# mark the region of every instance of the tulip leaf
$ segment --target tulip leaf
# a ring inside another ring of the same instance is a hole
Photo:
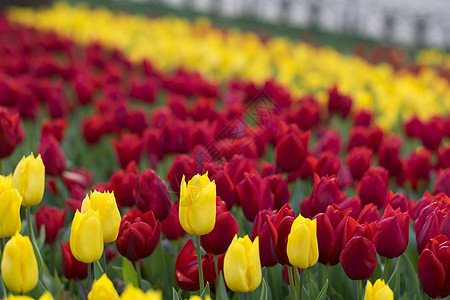
[[[129,260],[125,257],[123,257],[123,279],[126,283],[131,284],[136,287],[138,287],[138,283],[137,274],[133,266]],[[138,263],[140,262],[135,262]]]
[[[413,265],[407,255],[403,254],[402,256],[405,258],[408,277],[407,282],[411,283],[407,285],[409,298],[412,299],[416,296],[420,298],[420,287],[417,273]]]
[[[210,295],[210,289],[209,282],[207,282],[204,289],[203,290],[203,291],[200,296],[203,299],[205,299],[206,295]]]
[[[327,295],[328,285],[328,279],[326,279],[325,283],[322,288],[320,292],[316,298],[316,300],[321,300],[326,299]]]
[[[176,300],[182,300],[179,295],[175,289],[176,288],[172,288],[172,293],[173,291],[172,295],[173,293],[173,298],[171,299]]]
[[[266,300],[268,299],[267,286],[264,278],[263,277],[261,288],[261,293],[260,300]]]
[[[141,279],[141,288],[144,292],[148,290],[153,288],[150,282],[144,279]]]
[[[220,272],[218,283],[216,286],[216,300],[224,300],[228,299],[228,297],[224,281],[223,274],[224,273]]]
[[[97,280],[105,273],[99,261],[97,260],[98,261],[94,262],[94,274],[95,280]]]

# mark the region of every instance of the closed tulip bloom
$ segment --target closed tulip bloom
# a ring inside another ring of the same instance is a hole
[[[35,215],[36,226],[39,233],[41,226],[45,226],[45,237],[46,243],[52,244],[55,241],[59,231],[65,226],[66,209],[60,210],[58,208],[42,205],[38,210]]]
[[[307,149],[309,138],[309,132],[300,133],[300,131],[296,124],[287,125],[287,124],[281,121],[277,134],[277,139],[275,152],[276,164],[281,170],[285,172],[289,172],[294,171],[300,167],[307,153]]]
[[[258,235],[259,239],[259,243],[260,257],[262,267],[269,266],[273,266],[277,264],[277,261],[274,254],[274,247],[272,247],[272,240],[270,228],[268,222],[269,219],[272,223],[275,219],[277,212],[276,210],[260,210],[254,220],[250,237],[253,241]]]
[[[207,174],[201,175],[197,174],[186,184],[184,175],[182,179],[180,189],[180,197],[179,216],[181,225],[185,231],[191,234],[200,236],[211,232],[214,228],[216,216],[216,186],[214,181],[210,181]]]
[[[84,213],[80,213],[77,209],[72,224],[70,238],[70,246],[72,253],[77,260],[86,263],[91,263],[97,261],[101,256],[103,252],[104,243],[102,227],[100,216],[100,213],[91,209],[87,209]]]
[[[440,170],[438,173],[435,181],[433,190],[433,194],[444,193],[448,196],[450,197],[450,168],[446,168],[448,169]]]
[[[376,250],[375,246],[372,241],[367,238],[363,236],[355,236],[348,241],[345,246],[340,256],[339,260],[345,272],[350,279],[357,280],[362,280],[370,278],[377,264]]]
[[[19,114],[17,113],[13,114],[3,107],[0,107],[0,139],[2,142],[0,146],[0,158],[5,158],[12,154],[15,148],[17,141],[17,128],[19,125]]]
[[[366,289],[365,291],[364,300],[393,300],[394,296],[393,292],[390,288],[384,281],[383,279],[377,279],[373,286],[370,281],[367,281]]]
[[[292,223],[291,231],[288,237],[288,241],[286,250],[290,263],[294,266],[304,269],[311,267],[317,263],[319,254],[317,235],[317,224],[315,219],[311,220],[300,215]]]
[[[165,220],[160,223],[161,225],[161,229],[166,238],[170,240],[178,240],[185,236],[186,233],[182,226],[181,226],[179,218],[179,201],[175,202],[171,202],[171,209],[169,215]]]
[[[288,202],[278,211],[275,218],[272,223],[271,218],[265,217],[270,230],[270,236],[273,252],[277,262],[283,265],[291,265],[288,258],[286,249],[287,247],[288,237],[291,230],[292,224],[295,219],[295,214]]]
[[[22,196],[22,205],[26,207],[34,206],[40,203],[42,199],[44,193],[45,183],[45,168],[42,160],[40,154],[35,158],[33,153],[27,157],[23,157],[16,167],[12,177],[12,181],[15,187],[19,192]]]
[[[353,178],[356,179],[360,179],[361,177],[368,169],[370,167],[371,159],[373,152],[372,150],[366,147],[355,147],[349,152],[346,160]]]
[[[112,143],[114,147],[120,164],[122,168],[126,168],[129,162],[134,161],[139,163],[143,147],[143,143],[141,139],[135,134],[125,134],[121,136],[119,141],[113,139]]]
[[[365,172],[356,188],[362,204],[365,205],[369,203],[372,203],[382,208],[386,199],[388,184],[388,174],[387,170],[381,167],[372,166]]]
[[[49,133],[43,133],[41,140],[39,151],[45,166],[45,170],[48,175],[56,176],[60,176],[66,168],[66,156],[59,143],[53,135]]]
[[[118,300],[120,299],[118,294],[114,287],[114,286],[110,279],[108,278],[106,274],[103,274],[100,278],[93,283],[92,288],[88,295],[88,300]]]
[[[136,205],[142,212],[146,212],[152,210],[156,217],[159,221],[163,221],[169,215],[171,203],[167,185],[154,171],[150,169],[146,169],[139,175],[138,182],[138,186],[136,190]]]
[[[118,233],[121,220],[120,212],[119,212],[114,195],[113,193],[107,192],[103,192],[93,191],[89,197],[88,194],[83,201],[81,209],[81,213],[84,213],[91,209],[98,211],[102,227],[103,237],[105,243],[112,242],[116,240]]]
[[[250,292],[256,289],[260,285],[262,278],[262,274],[259,253],[259,239],[257,236],[253,243],[247,235],[243,238],[238,238],[236,234],[225,255],[224,262],[224,275],[225,281],[229,289],[238,292]]]
[[[65,243],[61,242],[61,246],[62,256],[61,255],[62,270],[65,277],[70,280],[80,279],[81,280],[87,277],[87,270],[88,264],[77,260],[72,254],[70,246],[70,242],[69,241]]]
[[[162,300],[162,293],[160,290],[156,291],[151,289],[144,293],[142,290],[131,285],[127,285],[127,286],[123,292],[120,296],[120,300]]]
[[[400,212],[400,209],[393,210],[389,204],[385,209],[381,218],[376,224],[377,230],[374,239],[378,254],[391,259],[399,256],[404,252],[409,240],[409,222],[410,218],[408,214]]]
[[[17,189],[14,188],[12,183],[6,180],[6,178],[0,175],[0,238],[10,237],[14,235],[21,230],[20,208],[22,203],[22,198]]]
[[[40,300],[54,300],[54,299],[50,292],[46,291],[39,299]]]
[[[1,274],[5,285],[10,291],[22,294],[31,291],[36,285],[38,281],[38,268],[36,259],[30,239],[26,236],[19,235],[21,233],[16,233],[6,244],[3,252],[1,264]]]

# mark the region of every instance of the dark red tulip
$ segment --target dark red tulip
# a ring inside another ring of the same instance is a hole
[[[87,270],[88,264],[78,261],[73,255],[70,248],[70,240],[65,243],[61,242],[62,258],[61,256],[62,264],[62,270],[65,277],[70,280],[74,280],[79,279],[81,280],[87,277]]]
[[[235,155],[230,161],[225,163],[225,169],[235,186],[241,182],[244,178],[244,174],[256,168],[256,164],[255,161],[244,157],[240,155]]]
[[[433,194],[444,193],[448,196],[450,196],[450,168],[447,169],[439,171],[435,180],[433,190]]]
[[[356,179],[360,179],[363,174],[368,170],[371,164],[371,159],[373,152],[372,150],[366,147],[354,147],[349,153],[346,160],[353,178]]]
[[[373,118],[373,112],[372,112],[368,110],[360,110],[355,114],[354,119],[354,126],[362,126],[366,127],[370,126],[371,123]]]
[[[225,166],[221,165],[217,162],[212,163],[206,163],[204,166],[204,170],[202,173],[208,172],[208,176],[211,181],[215,179],[216,187],[216,192],[219,197],[226,203],[229,210],[231,209],[235,201],[236,196],[235,187],[233,182],[228,174],[225,170]]]
[[[407,212],[403,213],[399,209],[393,210],[391,206],[387,205],[380,220],[376,224],[377,230],[374,239],[378,254],[391,259],[400,256],[405,250],[409,240],[409,222],[410,218]]]
[[[362,224],[366,222],[369,223],[380,220],[380,217],[377,206],[372,203],[369,203],[364,206],[362,210],[361,210],[357,220],[359,222],[358,223]]]
[[[91,144],[95,144],[99,140],[101,136],[108,132],[108,120],[102,115],[92,115],[82,119],[82,130],[85,141]]]
[[[139,175],[138,182],[138,186],[136,192],[136,205],[142,212],[153,211],[157,220],[162,221],[169,215],[171,206],[170,197],[168,191],[168,186],[154,171],[150,169],[146,169]]]
[[[415,176],[413,177],[427,179],[429,178],[429,174],[431,170],[431,166],[430,162],[431,152],[427,149],[417,149],[409,156],[408,161],[408,170]]]
[[[310,132],[301,133],[296,124],[287,125],[285,122],[281,122],[278,129],[276,146],[275,151],[275,155],[276,163],[278,168],[285,172],[290,172],[294,171],[299,168],[307,153],[307,149]]]
[[[110,187],[114,193],[117,204],[120,207],[130,207],[135,205],[136,203],[135,191],[136,189],[139,172],[138,167],[135,161],[131,161],[127,166],[126,170],[120,170],[114,173],[111,177],[110,183]]]
[[[283,265],[291,265],[288,258],[286,250],[288,238],[291,228],[292,224],[295,219],[295,214],[288,202],[287,202],[278,212],[273,222],[266,217],[267,224],[269,225],[272,249],[272,251],[276,258],[277,262]]]
[[[389,191],[385,204],[386,205],[390,205],[394,210],[398,208],[399,208],[401,212],[408,212],[409,210],[409,202],[405,195],[404,194],[400,194],[396,193],[395,195],[392,191]]]
[[[325,151],[320,154],[318,158],[316,166],[315,171],[319,176],[327,176],[336,175],[341,165],[341,161],[339,157],[335,154],[330,151]]]
[[[450,167],[450,145],[448,145],[438,149],[438,159],[437,166],[436,164],[437,169],[449,169]],[[450,121],[449,124],[450,126]]]
[[[339,260],[345,272],[350,279],[355,280],[365,280],[369,278],[372,274],[377,264],[376,250],[375,246],[372,241],[362,236],[355,236],[346,243],[339,258]]]
[[[134,133],[139,135],[140,137],[148,126],[147,121],[147,116],[146,111],[142,110],[143,109],[139,109],[137,110],[129,111],[127,115],[127,119],[126,121],[127,127],[131,133]]]
[[[439,117],[434,117],[423,123],[422,127],[418,135],[422,142],[425,147],[430,150],[434,150],[438,149],[441,143],[442,139],[444,135],[444,124],[443,120]]]
[[[69,190],[71,197],[77,200],[83,200],[86,195],[86,190],[90,187],[93,176],[89,171],[83,168],[78,168],[71,171],[67,171],[63,172],[61,177],[64,183]]]
[[[288,182],[292,182],[299,178],[299,177],[303,179],[309,178],[313,178],[314,176],[315,171],[317,163],[317,158],[311,155],[307,155],[303,161],[299,169],[292,173],[288,174]]]
[[[63,118],[60,119],[52,119],[54,120],[48,119],[44,120],[42,124],[42,135],[49,134],[53,135],[59,143],[60,142],[65,139],[65,134],[67,126],[67,120]]]
[[[38,210],[35,215],[36,227],[39,233],[42,225],[44,226],[45,230],[45,239],[46,243],[50,244],[54,243],[60,230],[65,227],[65,223],[66,209],[59,210],[59,208],[42,205]]]
[[[275,175],[277,172],[276,166],[274,163],[263,161],[260,166],[260,173],[262,177],[267,177],[271,175]]]
[[[289,123],[295,123],[302,130],[308,130],[319,123],[319,105],[316,99],[312,96],[306,96],[299,101],[298,105],[288,111],[287,119]]]
[[[161,229],[165,236],[168,240],[178,240],[184,237],[186,233],[182,227],[179,220],[179,202],[177,201],[171,203],[171,209],[169,215],[165,220],[161,222]]]
[[[180,250],[177,257],[175,265],[175,278],[178,287],[186,291],[195,291],[199,290],[199,274],[197,256],[193,241],[189,238]],[[216,278],[213,256],[211,254],[201,255],[202,266],[204,275],[204,283],[209,282],[210,286],[214,285],[214,282]],[[223,254],[218,259],[223,261]]]
[[[141,80],[137,78],[132,78],[131,83],[130,97],[131,97],[150,103],[154,102],[156,95],[158,91],[158,84],[154,79],[150,78],[143,79]]]
[[[281,174],[275,174],[273,175],[267,176],[267,180],[268,179],[270,184],[271,190],[274,196],[274,207],[275,209],[279,209],[289,202],[290,196],[290,192],[289,190],[287,181],[283,178]]]
[[[278,84],[278,83],[271,79],[272,80],[267,80],[264,86],[263,91],[268,94],[267,95],[268,97],[274,101],[279,106],[283,108],[285,107],[289,107],[292,101],[290,94],[284,87]]]
[[[339,93],[337,86],[334,86],[333,88],[328,91],[329,98],[328,105],[328,111],[331,113],[336,113],[340,115],[344,118],[348,115],[351,109],[352,105],[352,100],[349,96],[345,95]]]
[[[113,140],[112,142],[114,147],[120,164],[122,168],[126,168],[129,162],[134,161],[137,163],[139,163],[142,151],[143,145],[142,141],[137,135],[133,134],[125,134],[121,136],[120,140]]]
[[[236,190],[239,201],[245,216],[251,223],[260,209],[274,209],[274,195],[272,192],[270,182],[267,178],[262,178],[256,171],[252,171],[252,172],[244,174],[244,179],[236,186]]]
[[[378,163],[387,170],[388,170],[390,175],[394,176],[398,175],[401,171],[402,167],[402,163],[400,157],[400,152],[402,145],[402,138],[396,135],[389,136],[391,137],[386,138],[382,141],[378,150]]]
[[[78,101],[82,104],[85,104],[91,102],[93,94],[95,90],[95,86],[90,79],[88,75],[88,74],[79,73],[75,76],[73,84],[76,93],[78,97]]]
[[[161,136],[161,129],[157,128],[147,128],[143,133],[143,143],[149,157],[149,160],[152,166],[152,167],[156,168],[159,162],[164,156],[165,154],[160,144]]]
[[[256,216],[254,220],[251,232],[251,238],[252,242],[258,235],[259,239],[259,251],[260,255],[261,265],[267,267],[276,265],[277,261],[275,258],[273,251],[270,228],[268,224],[267,217],[273,223],[276,216],[277,210],[260,210]]]
[[[347,150],[349,151],[355,147],[360,147],[367,146],[367,128],[365,127],[359,126],[355,126],[350,129],[348,137],[348,143]]]
[[[340,192],[338,186],[338,181],[336,177],[332,176],[325,176],[320,178],[316,173],[314,176],[313,188],[309,200],[309,214],[306,210],[304,214],[303,209],[302,210],[302,215],[307,216],[308,214],[310,219],[317,214],[325,212],[328,206],[332,204],[338,204],[340,201]]]
[[[39,153],[41,154],[42,159],[45,166],[45,172],[49,175],[56,176],[60,176],[66,168],[66,157],[57,140],[52,134],[43,134],[40,145]]]
[[[418,275],[423,289],[427,295],[433,298],[446,298],[450,293],[450,242],[448,237],[444,235],[439,235],[429,241],[425,249],[421,253],[418,260]]]
[[[381,129],[377,126],[370,126],[372,127],[367,127],[367,131],[366,135],[367,137],[366,146],[374,151],[377,151],[381,142],[382,142],[383,137],[383,133]]]
[[[225,253],[232,241],[235,235],[238,233],[239,229],[238,225],[234,217],[227,209],[227,204],[218,197],[217,196],[216,206],[216,219],[215,223],[214,228],[211,232],[205,235],[201,236],[201,244],[204,250],[209,253],[215,255],[219,255]]]
[[[169,182],[172,191],[179,194],[180,188],[180,184],[184,174],[186,182],[187,182],[195,175],[201,171],[196,169],[195,162],[193,158],[185,154],[181,154],[174,157],[174,158],[168,172],[166,177]]]
[[[383,207],[386,198],[388,185],[388,172],[382,167],[371,166],[364,174],[361,179],[360,183],[357,185],[356,189],[363,205],[370,203],[377,205],[379,207]]]
[[[342,200],[342,202],[338,204],[338,208],[339,207],[341,211],[343,211],[349,208],[351,209],[351,215],[355,220],[358,219],[359,216],[362,208],[361,202],[358,196],[356,196]]]
[[[423,125],[421,121],[419,120],[417,116],[413,116],[411,119],[404,124],[406,134],[410,137],[417,137],[421,135],[421,131],[423,130]]]
[[[156,220],[152,211],[147,211],[146,213],[142,213],[139,209],[135,208],[125,213],[122,218],[117,239],[116,242],[117,248],[120,254],[126,257],[131,261],[136,261],[144,258],[150,255],[156,247],[160,238],[160,223]]]
[[[335,154],[338,154],[340,150],[341,144],[341,140],[340,135],[338,131],[333,129],[330,129],[326,131],[320,136],[319,140],[316,144],[314,152],[316,156],[317,156],[321,155],[319,154],[328,150]]]
[[[15,148],[17,139],[17,130],[19,122],[19,116],[17,113],[13,114],[9,112],[6,108],[0,106],[0,141],[1,139],[0,148],[0,158],[2,159],[7,157],[12,154]]]
[[[181,120],[185,120],[186,119],[188,115],[187,108],[187,102],[185,97],[180,95],[174,94],[169,94],[169,95],[167,99],[168,106],[169,106],[172,112],[177,118]]]

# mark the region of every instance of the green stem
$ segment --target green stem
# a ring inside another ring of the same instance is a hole
[[[197,248],[197,255],[199,274],[199,294],[202,294],[204,287],[204,281],[202,264],[201,259],[201,249],[200,236],[196,236]]]
[[[30,239],[31,240],[33,241],[32,223],[31,218],[31,208],[29,207],[26,208],[27,225],[27,232]]]
[[[304,281],[304,277],[305,269],[301,269],[300,272],[300,279],[299,290],[300,288],[299,293],[299,299],[302,300],[303,289]]]
[[[318,276],[319,286],[319,290],[322,287],[323,283],[323,270],[322,272],[323,267],[321,263],[319,263],[318,266]]]
[[[362,282],[361,280],[357,280],[357,298],[358,300],[362,300],[363,299],[362,296]]]
[[[6,299],[7,297],[7,290],[4,284],[2,276],[0,275],[1,290],[3,291],[2,299]],[[6,238],[0,238],[0,259],[3,255],[4,248],[5,246]]]
[[[92,286],[92,267],[93,267],[92,263],[90,263],[88,264],[87,273],[87,292],[88,294],[91,290]]]
[[[136,266],[137,278],[138,282],[138,286],[141,290],[141,280],[142,276],[141,271],[141,260],[139,260],[141,259],[137,260],[135,264]]]
[[[213,255],[215,270],[216,277],[218,280],[219,276],[218,260],[218,256],[217,255]]]
[[[107,251],[103,251],[102,256],[102,261],[104,273],[107,273],[107,263],[106,258],[106,254],[105,252]]]
[[[291,267],[288,267],[289,280],[289,284],[290,288],[291,298],[292,300],[296,300],[297,298],[295,286],[294,275],[294,266],[289,266]]]
[[[170,293],[171,289],[170,279],[168,276],[167,271],[168,269],[166,265],[165,252],[164,254],[165,251],[162,244],[162,238],[159,242],[157,247],[159,247],[158,251],[159,251],[160,260],[162,272],[163,273],[162,275],[161,286],[163,287],[163,291],[166,291],[166,293]]]
[[[311,295],[311,288],[312,282],[310,268],[306,269],[305,270],[307,274],[308,280],[308,290],[310,297]]]
[[[392,260],[386,257],[385,260],[383,271],[382,278],[387,282],[389,279],[389,271],[391,263]]]

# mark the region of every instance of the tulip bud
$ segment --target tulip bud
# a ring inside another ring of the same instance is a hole
[[[434,183],[433,194],[444,193],[448,196],[450,197],[450,168],[444,170],[440,170],[437,175],[436,179]]]
[[[60,142],[65,139],[65,134],[67,126],[67,120],[63,118],[61,119],[53,119],[55,120],[48,119],[44,120],[42,124],[42,135],[50,134],[54,136],[58,142]]]
[[[286,250],[288,240],[288,236],[291,230],[292,223],[294,222],[295,216],[294,212],[289,204],[290,203],[286,203],[278,212],[273,222],[269,219],[266,218],[268,225],[269,225],[272,248],[276,259],[280,264],[285,265],[291,265],[288,258]]]
[[[51,295],[49,291],[47,291],[37,300],[54,300],[53,296]]]
[[[103,252],[104,242],[100,212],[92,209],[87,209],[84,213],[80,213],[77,209],[72,224],[70,236],[70,247],[72,253],[77,260],[86,263],[91,263],[97,261],[101,256]]]
[[[61,242],[62,258],[62,270],[65,277],[70,280],[82,279],[86,278],[87,274],[87,270],[88,264],[77,260],[72,254],[70,246],[70,242],[69,241],[65,243]]]
[[[195,162],[193,158],[185,154],[181,154],[174,157],[174,158],[167,174],[167,178],[170,184],[171,190],[178,194],[179,194],[180,190],[180,183],[183,176],[185,176],[188,180],[192,178],[195,174],[196,170]]]
[[[135,208],[125,213],[120,224],[119,233],[118,237],[116,241],[117,248],[120,254],[128,258],[129,260],[134,261],[147,257],[153,252],[159,242],[160,234],[160,224],[155,218],[153,212],[149,211],[144,214],[139,209]]]
[[[287,125],[285,122],[281,122],[278,131],[277,136],[277,140],[275,152],[276,164],[282,171],[286,172],[290,172],[295,170],[299,168],[306,155],[307,151],[307,147],[310,133],[308,132],[301,133],[296,124]]]
[[[43,134],[40,145],[39,152],[42,157],[43,162],[45,166],[45,170],[48,175],[56,176],[60,176],[66,168],[66,157],[58,142],[54,136],[50,134]]]
[[[185,236],[186,233],[180,223],[179,216],[179,201],[175,202],[171,202],[171,209],[169,215],[165,220],[161,222],[161,229],[166,238],[170,240],[178,240]]]
[[[115,149],[120,164],[122,168],[126,168],[130,161],[134,161],[139,164],[143,146],[143,141],[135,134],[125,134],[121,136],[119,141],[115,140],[112,142]]]
[[[418,260],[418,275],[423,289],[427,295],[433,298],[446,298],[450,293],[450,282],[448,279],[450,275],[449,263],[450,259],[450,242],[447,236],[443,235],[439,235],[429,241],[425,249],[421,253]]]
[[[386,285],[383,279],[377,279],[373,286],[372,285],[370,281],[367,281],[366,289],[365,291],[364,300],[393,300],[394,296],[393,292],[387,284]]]
[[[401,171],[402,167],[402,163],[400,157],[400,152],[402,145],[402,140],[400,136],[393,135],[393,136],[387,138],[382,141],[378,150],[378,162],[380,166],[384,167],[388,171],[391,176],[397,176]]]
[[[348,115],[351,109],[352,105],[352,100],[349,96],[345,95],[339,93],[337,86],[334,86],[333,88],[328,91],[329,96],[328,107],[328,111],[331,113],[337,113],[343,117],[344,118]]]
[[[45,185],[45,168],[42,160],[39,154],[35,159],[33,153],[27,157],[23,157],[16,167],[16,168],[13,174],[12,180],[14,187],[18,190],[21,195],[23,200],[22,205],[26,207],[34,206],[40,203],[42,199],[44,193]]]
[[[110,181],[111,185],[111,189],[114,193],[116,200],[118,206],[123,207],[130,207],[136,205],[135,194],[139,171],[136,162],[132,161],[127,166],[126,170],[121,170],[113,174]]]
[[[371,122],[373,118],[373,112],[366,110],[360,110],[354,117],[354,125],[357,126],[362,126],[366,127],[370,126]]]
[[[371,203],[370,203],[366,205],[365,205],[361,211],[360,211],[358,219],[357,218],[358,223],[362,224],[366,222],[369,223],[380,220],[380,217],[377,206]]]
[[[409,240],[409,221],[410,219],[408,213],[401,213],[399,209],[393,210],[389,204],[385,209],[381,218],[376,224],[377,230],[374,238],[374,242],[376,245],[377,251],[379,255],[392,259],[392,258],[400,256],[405,250]]]
[[[10,237],[14,235],[21,230],[20,208],[22,203],[22,197],[17,190],[13,186],[13,184],[4,177],[0,175],[0,238]]]
[[[359,280],[368,279],[372,274],[377,264],[376,249],[372,241],[363,236],[356,236],[351,239],[348,242],[345,246],[340,256],[339,260],[345,272],[350,279],[355,280]]]
[[[333,176],[327,176],[319,178],[319,177],[316,173],[314,176],[313,188],[309,200],[309,202],[311,217],[319,213],[323,213],[329,205],[333,204],[338,204],[340,201],[340,193],[338,185],[338,180]]]
[[[440,146],[441,142],[444,135],[444,129],[445,131],[444,122],[437,116],[430,119],[423,124],[418,136],[422,141],[423,145],[430,150],[435,150]]]
[[[347,163],[351,172],[353,179],[360,179],[363,174],[369,169],[373,152],[372,150],[366,147],[354,147],[349,153],[347,157]]]
[[[118,300],[120,299],[118,294],[114,287],[114,286],[110,279],[107,277],[106,273],[93,283],[92,288],[88,295],[88,300]]]
[[[235,186],[231,179],[229,175],[225,170],[225,166],[221,165],[217,162],[213,163],[206,162],[203,167],[203,160],[201,163],[204,172],[208,171],[208,177],[216,182],[217,195],[226,203],[229,210],[231,209],[235,201],[236,196],[235,195]],[[195,162],[200,162],[196,158]]]
[[[131,285],[127,285],[127,286],[123,292],[120,296],[120,300],[162,300],[162,293],[160,290],[156,291],[151,289],[146,291],[145,293],[141,290]]]
[[[327,151],[323,152],[319,155],[315,169],[315,172],[320,176],[325,176],[337,174],[338,171],[341,166],[341,161],[339,157],[335,154],[330,151]]]
[[[0,147],[0,158],[2,159],[7,157],[12,154],[15,148],[17,140],[17,130],[19,123],[19,114],[11,114],[5,107],[0,107],[0,140],[2,141]]]
[[[180,197],[179,216],[181,225],[185,231],[191,234],[200,236],[209,233],[214,229],[216,214],[216,186],[214,181],[210,181],[207,174],[201,175],[197,174],[186,184],[184,175],[182,179],[180,189]]]
[[[159,221],[163,221],[169,214],[170,210],[170,198],[167,185],[153,170],[149,169],[145,169],[139,176],[138,183],[138,187],[136,191],[136,205],[142,212],[146,212],[150,210],[154,212],[155,216]]]
[[[5,285],[10,291],[21,294],[29,292],[37,285],[38,279],[38,268],[36,258],[29,237],[20,235],[20,233],[16,233],[6,244],[3,253],[1,263],[1,274]]]
[[[432,167],[430,162],[431,152],[427,149],[422,149],[418,148],[411,153],[407,160],[408,167],[408,171],[416,178],[422,178],[428,180],[430,172]]]
[[[356,188],[362,204],[365,205],[369,203],[373,203],[379,207],[383,207],[386,197],[388,185],[388,172],[384,168],[372,166],[365,172]]]
[[[277,262],[273,251],[271,234],[267,218],[273,223],[275,219],[277,211],[275,210],[260,210],[256,216],[254,220],[251,232],[251,240],[254,240],[258,235],[259,239],[259,245],[261,264],[263,267],[268,266],[273,266],[277,264]]]
[[[114,195],[113,193],[107,192],[103,192],[93,191],[90,196],[86,195],[86,197],[83,201],[81,209],[82,215],[90,209],[92,209],[99,212],[99,215],[102,226],[103,238],[105,243],[107,243],[115,241],[117,237],[121,220],[120,212],[119,212]]]
[[[234,217],[227,209],[226,203],[217,196],[216,207],[216,219],[214,229],[210,233],[201,236],[201,244],[204,250],[209,253],[215,255],[219,255],[225,253],[228,248],[234,237],[238,232],[239,228],[237,223]]]
[[[438,161],[436,167],[438,169],[449,169],[450,167],[450,145],[447,145],[443,147],[438,149]],[[450,125],[450,117],[449,119],[449,127]]]
[[[240,292],[250,292],[256,289],[260,285],[262,278],[262,274],[259,253],[259,239],[257,236],[253,242],[252,242],[247,235],[243,238],[238,238],[236,234],[225,255],[224,262],[224,275],[225,281],[229,289]]]
[[[317,221],[309,219],[299,215],[292,224],[291,231],[288,237],[287,247],[286,249],[289,260],[290,263],[294,266],[304,269],[311,267],[317,263],[319,255],[317,236]]]
[[[45,228],[45,233],[46,243],[50,244],[54,242],[60,229],[64,228],[65,224],[66,209],[60,210],[55,207],[51,207],[43,205],[38,210],[35,215],[36,226],[39,233],[42,224]]]

